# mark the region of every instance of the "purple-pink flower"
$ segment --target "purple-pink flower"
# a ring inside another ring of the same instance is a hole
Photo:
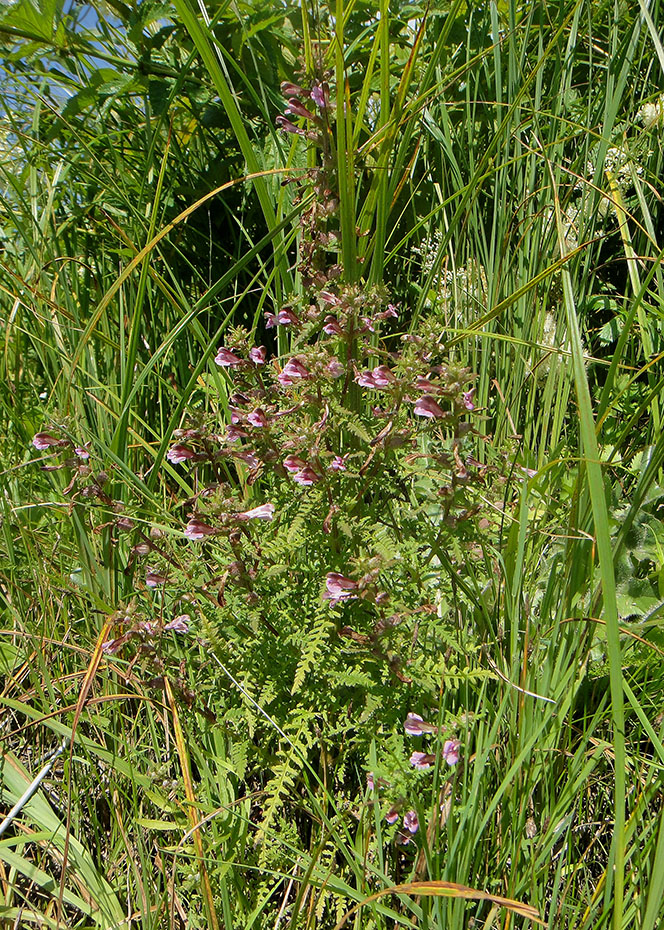
[[[435,400],[431,395],[424,395],[416,401],[413,411],[415,415],[425,417],[432,419],[437,419],[445,416],[445,413]]]
[[[329,470],[337,472],[340,471],[346,471],[346,461],[350,453],[343,456],[335,455],[332,461],[329,466]]]
[[[90,459],[90,454],[87,447],[80,447],[76,446],[74,450],[76,456],[84,460]]]
[[[325,83],[321,85],[315,84],[312,88],[310,94],[311,98],[319,109],[324,109],[328,108],[330,104],[329,97],[329,90],[328,85]]]
[[[435,760],[435,755],[417,751],[412,753],[409,762],[416,768],[423,770],[425,770],[431,767]]]
[[[338,321],[337,318],[332,315],[328,315],[325,319],[323,329],[324,332],[329,335],[343,335],[343,330]]]
[[[232,453],[234,458],[245,463],[249,468],[254,469],[259,466],[260,462],[256,456],[252,452],[236,451]]]
[[[397,808],[391,807],[387,814],[385,818],[388,824],[393,825],[399,818],[399,812]]]
[[[419,829],[419,823],[416,811],[414,810],[410,810],[404,815],[403,824],[404,828],[414,835]]]
[[[298,128],[289,120],[284,116],[281,115],[276,117],[275,123],[282,131],[293,134],[297,134],[302,136],[305,135],[305,130]]]
[[[295,357],[290,359],[279,374],[277,379],[282,386],[289,386],[296,383],[300,380],[306,380],[312,376],[306,366],[297,358]]]
[[[263,428],[267,426],[268,422],[266,414],[260,407],[247,415],[247,420],[249,424],[257,428]]]
[[[39,432],[32,438],[32,443],[35,448],[41,451],[53,446],[59,446],[67,443],[65,441],[61,440],[46,432]]]
[[[266,360],[266,348],[263,346],[251,348],[249,352],[249,357],[252,362],[256,365],[260,366],[265,364]]]
[[[328,363],[326,367],[327,372],[335,379],[341,377],[344,373],[346,369],[344,365],[336,358],[332,358]]]
[[[187,614],[180,614],[164,626],[164,630],[179,633],[187,633],[189,630],[189,625],[191,621],[191,617]]]
[[[297,456],[293,455],[288,455],[283,461],[283,465],[289,473],[295,473],[302,469],[306,464],[304,460]]]
[[[223,347],[219,348],[219,349],[215,359],[216,364],[222,367],[236,367],[242,363],[242,360],[235,354],[229,350]]]
[[[292,308],[282,308],[278,313],[276,318],[278,324],[284,325],[299,324],[300,321],[298,316]]]
[[[409,712],[404,723],[404,728],[407,733],[412,736],[420,736],[425,732],[420,725],[424,722],[422,717],[415,713]]]
[[[185,444],[177,443],[170,448],[166,454],[167,460],[174,464],[178,464],[187,460],[198,459],[199,455],[187,446]]]
[[[461,393],[462,401],[465,408],[470,411],[473,411],[475,408],[473,400],[475,392],[475,388],[473,386],[469,391]]]
[[[246,431],[239,428],[235,424],[231,425],[228,425],[226,431],[226,436],[225,437],[228,442],[235,442],[241,438],[245,438],[249,435]]]
[[[323,598],[335,603],[339,601],[352,599],[358,596],[354,593],[358,587],[357,582],[341,574],[334,572],[329,572],[326,577],[326,591]]]
[[[188,539],[197,540],[216,534],[217,530],[213,527],[207,524],[195,517],[191,517],[183,533]]]
[[[167,579],[164,575],[154,569],[148,568],[145,577],[145,583],[148,587],[155,588],[165,584]]]
[[[387,365],[380,365],[372,370],[373,381],[377,388],[382,388],[387,387],[396,380],[395,377]]]
[[[460,741],[457,739],[453,739],[445,741],[442,752],[442,756],[448,765],[452,766],[458,763],[460,755]]]
[[[272,503],[266,503],[239,514],[238,517],[246,519],[253,519],[272,520],[274,514],[275,508]]]
[[[293,474],[293,480],[297,483],[303,486],[310,486],[321,480],[321,476],[308,464],[305,464],[302,468]]]

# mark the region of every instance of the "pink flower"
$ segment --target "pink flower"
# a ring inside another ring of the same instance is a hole
[[[145,578],[145,583],[148,587],[155,588],[165,584],[167,580],[165,576],[153,569],[148,568]]]
[[[277,323],[282,325],[299,324],[299,319],[296,313],[290,308],[282,308],[277,315]]]
[[[442,758],[446,761],[448,765],[453,766],[458,763],[460,755],[460,740],[455,739],[445,741],[442,752]]]
[[[343,600],[353,599],[357,596],[354,592],[357,590],[358,586],[357,582],[338,573],[334,572],[329,572],[326,577],[326,591],[322,598],[329,600],[333,603]]]
[[[392,825],[398,821],[399,817],[399,812],[397,808],[391,807],[387,814],[385,818],[388,824]]]
[[[340,377],[344,374],[345,370],[345,366],[336,358],[332,358],[328,363],[326,367],[327,372],[335,379]]]
[[[300,380],[304,380],[312,377],[309,371],[306,367],[298,358],[295,357],[290,359],[279,374],[277,379],[282,386],[289,386],[296,383]]]
[[[276,327],[278,322],[277,315],[267,310],[264,315],[265,319],[265,323],[266,329],[270,329]]]
[[[282,95],[287,98],[298,97],[306,94],[302,87],[291,82],[283,81],[280,86]]]
[[[167,460],[174,464],[178,464],[188,460],[200,458],[197,454],[186,445],[178,443],[171,447],[166,454]]]
[[[246,438],[248,435],[248,433],[234,425],[228,425],[226,432],[226,440],[229,442],[234,442],[241,438]]]
[[[192,517],[185,528],[184,534],[188,539],[197,540],[216,534],[217,530],[213,527],[203,522],[196,517]]]
[[[461,394],[463,406],[468,410],[471,411],[475,409],[473,399],[475,392],[475,388],[472,388],[468,391]]]
[[[379,388],[387,387],[396,380],[395,377],[389,368],[385,365],[380,365],[373,369],[372,373],[374,384]]]
[[[346,461],[350,453],[343,456],[335,455],[332,461],[329,466],[329,470],[337,472],[340,471],[346,471]]]
[[[315,117],[300,101],[293,97],[288,100],[288,104],[286,112],[290,112],[292,114],[307,119],[311,119]]]
[[[266,360],[266,348],[263,346],[251,348],[249,352],[249,357],[252,362],[256,365],[264,365]]]
[[[76,456],[80,458],[85,460],[89,459],[90,455],[89,450],[85,447],[75,447],[74,451]]]
[[[305,130],[297,127],[289,120],[284,116],[281,115],[276,117],[275,121],[278,128],[287,133],[297,134],[303,136],[305,135]]]
[[[321,476],[308,464],[305,464],[303,468],[302,468],[293,475],[293,480],[297,483],[303,486],[310,486],[321,480]]]
[[[189,630],[189,626],[192,618],[187,614],[183,614],[178,616],[165,625],[164,630],[167,631],[172,631],[178,633],[187,633]]]
[[[331,305],[338,305],[340,302],[338,297],[329,291],[321,291],[319,294],[319,298],[325,302]]]
[[[284,459],[283,464],[284,467],[288,472],[293,473],[297,472],[305,466],[305,461],[299,457],[294,455],[289,455]]]
[[[53,446],[59,446],[67,443],[65,441],[61,440],[46,432],[40,432],[35,434],[32,441],[33,446],[37,449],[41,451]]]
[[[422,717],[415,713],[409,712],[404,723],[404,728],[407,733],[412,736],[418,736],[422,735],[424,731],[420,725],[424,722]]]
[[[374,776],[372,772],[367,773],[367,789],[371,791],[373,791],[375,787],[374,780]]]
[[[417,751],[412,753],[409,762],[416,768],[423,770],[425,770],[431,767],[435,760],[435,756],[427,753]]]
[[[256,410],[248,414],[247,421],[253,426],[259,428],[263,428],[267,426],[268,422],[266,414],[261,408],[257,408]]]
[[[275,508],[272,503],[266,503],[239,514],[236,516],[247,519],[253,519],[272,520],[274,514]]]
[[[325,319],[323,329],[324,332],[329,335],[343,335],[343,330],[335,316],[329,315]]]
[[[364,371],[358,372],[354,379],[357,384],[362,387],[366,387],[372,389],[376,389],[376,385],[374,381],[372,372],[365,370]]]
[[[260,463],[256,456],[249,452],[236,451],[232,453],[234,458],[245,463],[249,468],[254,469],[258,467]]]
[[[405,829],[407,829],[411,834],[415,834],[419,828],[419,823],[416,811],[414,810],[409,810],[404,816],[403,824]]]
[[[241,364],[242,360],[237,355],[225,348],[221,347],[218,352],[215,358],[216,364],[222,367],[236,367]]]
[[[328,108],[330,104],[329,97],[329,86],[325,83],[321,85],[315,84],[312,88],[310,94],[311,98],[319,109],[324,109]]]
[[[415,415],[425,417],[432,419],[437,419],[445,416],[444,412],[435,400],[431,395],[425,395],[416,401],[413,412]]]

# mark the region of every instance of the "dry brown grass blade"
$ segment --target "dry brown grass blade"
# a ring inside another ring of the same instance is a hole
[[[72,792],[72,776],[73,754],[76,731],[87,697],[97,672],[103,653],[103,647],[115,618],[113,614],[106,619],[98,638],[86,673],[82,683],[78,700],[76,704],[70,739],[68,783],[67,794],[67,810],[65,838],[62,860],[62,866],[56,910],[56,923],[59,927],[61,921],[70,839]]]
[[[534,907],[512,899],[494,895],[456,883],[438,880],[439,881],[418,881],[392,886],[382,890],[366,898],[348,911],[336,925],[334,930],[341,930],[347,920],[359,911],[362,907],[387,895],[395,894],[400,895],[463,898],[467,900],[478,900],[487,901],[544,926],[545,922],[541,919],[539,913]]]
[[[219,930],[219,926],[214,905],[214,900],[208,874],[205,866],[203,845],[198,822],[196,807],[196,798],[194,792],[188,753],[181,726],[174,695],[168,678],[164,677],[164,686],[173,721],[174,735],[182,772],[186,796],[188,803],[188,818],[191,825],[195,850],[199,865],[203,894],[208,914],[209,926],[214,930]]]

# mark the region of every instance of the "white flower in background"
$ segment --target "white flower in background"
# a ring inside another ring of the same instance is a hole
[[[637,112],[637,118],[643,125],[646,130],[651,130],[662,123],[664,115],[664,94],[661,94],[655,101],[644,103]]]

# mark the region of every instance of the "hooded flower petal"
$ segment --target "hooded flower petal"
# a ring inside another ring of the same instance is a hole
[[[343,335],[343,330],[336,317],[329,315],[325,319],[323,329],[324,332],[329,335]]]
[[[288,455],[283,461],[283,465],[286,470],[291,473],[297,472],[305,466],[305,461],[299,457],[294,455]]]
[[[35,434],[32,440],[32,443],[35,448],[41,451],[53,446],[58,446],[63,444],[63,441],[52,435],[46,432],[40,432]]]
[[[293,475],[293,480],[297,483],[303,486],[310,486],[321,480],[321,476],[308,464],[305,464],[303,468],[302,468]]]
[[[357,596],[354,592],[358,589],[358,582],[340,574],[335,572],[327,573],[326,580],[326,593],[322,596],[333,603],[343,600],[353,599]]]
[[[384,388],[395,382],[395,376],[387,365],[380,365],[372,370],[372,375],[374,383],[378,388]]]
[[[412,753],[409,762],[416,768],[423,770],[425,770],[431,767],[435,760],[435,755],[417,751]]]
[[[216,534],[217,530],[213,527],[203,522],[196,517],[192,517],[189,521],[184,531],[184,535],[188,538],[194,540],[202,539],[208,536]]]
[[[420,724],[424,723],[423,718],[417,714],[409,712],[404,723],[404,728],[407,733],[412,736],[418,736],[422,735],[424,731],[420,725]]]
[[[414,415],[425,417],[432,419],[438,419],[445,416],[445,413],[435,400],[431,395],[425,395],[416,401],[413,411]]]
[[[216,364],[222,367],[236,367],[242,363],[242,360],[235,354],[229,350],[221,346],[215,358]]]
[[[403,824],[405,829],[409,831],[411,834],[415,834],[419,828],[419,823],[416,811],[414,810],[409,810],[404,816]]]
[[[327,372],[335,379],[341,377],[344,373],[346,369],[344,365],[336,358],[332,358],[328,363],[326,367]]]
[[[266,414],[260,407],[247,415],[247,420],[249,424],[257,428],[263,428],[267,426],[268,422]]]
[[[178,616],[165,625],[164,630],[179,633],[187,633],[189,630],[189,626],[192,618],[187,614],[183,614]]]
[[[306,380],[312,376],[306,367],[298,358],[294,357],[289,360],[280,373],[277,379],[282,386],[288,386],[296,383],[300,380]]]
[[[167,580],[165,576],[156,570],[148,568],[145,578],[145,583],[148,587],[155,588],[165,584]]]
[[[237,515],[248,519],[253,519],[272,520],[274,514],[275,508],[272,503],[265,503],[240,514]]]
[[[256,365],[264,365],[266,361],[266,349],[263,345],[259,347],[253,347],[249,352],[249,357],[252,362]]]
[[[197,459],[199,456],[194,451],[184,444],[177,443],[170,448],[166,454],[167,460],[174,464],[178,464],[188,460]]]
[[[391,807],[387,814],[385,818],[388,824],[392,825],[398,821],[399,817],[399,812],[397,808]]]
[[[453,766],[458,763],[460,755],[460,742],[457,738],[451,740],[447,740],[444,744],[442,752],[443,759],[447,762],[448,765]]]

